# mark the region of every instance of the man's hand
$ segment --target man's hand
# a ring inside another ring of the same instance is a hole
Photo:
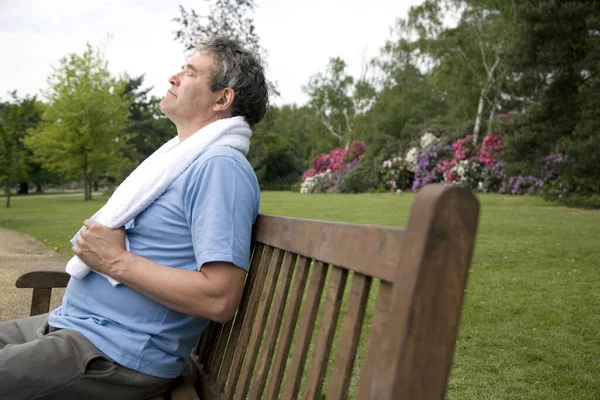
[[[94,220],[86,219],[80,236],[77,240],[77,245],[72,248],[72,252],[76,255],[90,268],[98,272],[110,275],[110,269],[126,251],[126,237],[124,228],[112,229],[105,226]]]

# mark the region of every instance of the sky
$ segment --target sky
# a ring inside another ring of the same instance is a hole
[[[179,70],[186,57],[183,46],[174,40],[174,32],[179,25],[171,20],[179,15],[178,4],[194,9],[199,13],[207,9],[207,1],[169,0],[0,0],[0,99],[7,99],[8,91],[17,90],[20,95],[39,94],[47,87],[46,80],[61,58],[70,53],[82,54],[87,42],[95,47],[105,44],[104,54],[111,72],[116,75],[127,73],[131,76],[145,75],[145,85],[153,87],[152,94],[163,97],[169,86],[168,77]],[[348,73],[359,77],[365,60],[378,55],[382,46],[392,37],[391,29],[397,18],[406,16],[411,5],[420,4],[422,0],[255,0],[257,7],[253,15],[255,26],[262,46],[267,52],[267,78],[276,83],[281,96],[271,100],[276,104],[305,104],[308,99],[302,88],[313,74],[324,72],[331,57],[341,57],[348,65]]]

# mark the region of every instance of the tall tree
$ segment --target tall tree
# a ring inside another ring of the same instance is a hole
[[[375,94],[374,87],[367,81],[365,69],[363,76],[357,81],[350,75],[346,73],[346,62],[338,57],[330,58],[326,73],[319,73],[311,77],[308,84],[302,89],[310,96],[309,105],[314,111],[316,116],[331,135],[337,139],[339,145],[348,146],[353,137],[353,130],[356,117],[369,109]]]
[[[210,4],[206,15],[199,14],[193,9],[187,9],[180,5],[179,9],[180,15],[173,20],[181,25],[175,32],[175,40],[179,41],[184,45],[185,51],[189,52],[195,49],[200,41],[217,35],[230,37],[240,41],[246,48],[261,56],[264,65],[266,66],[267,51],[260,45],[260,38],[255,28],[253,15],[256,5],[254,0],[209,0]],[[267,80],[271,94],[279,95],[275,82]]]
[[[516,35],[518,39],[510,50],[510,59],[515,69],[521,72],[519,87],[522,97],[528,97],[530,104],[523,114],[516,118],[506,135],[508,144],[514,151],[506,154],[514,173],[532,173],[539,165],[539,158],[549,153],[562,152],[567,154],[567,164],[564,176],[568,177],[569,189],[593,194],[600,192],[600,157],[598,157],[600,117],[597,111],[600,101],[600,1],[544,1],[525,0],[519,3],[516,21]]]
[[[10,94],[11,100],[0,104],[0,179],[2,182],[6,196],[6,207],[10,207],[10,186],[26,179],[28,172],[28,167],[27,162],[29,157],[23,143],[27,130],[37,125],[39,122],[42,112],[36,97],[26,96],[20,99],[15,90]]]
[[[45,110],[39,127],[30,131],[25,141],[47,168],[63,175],[68,178],[82,179],[84,183],[84,200],[92,200],[92,182],[115,166],[121,164],[123,147],[127,145],[123,137],[126,128],[129,109],[129,99],[122,95],[124,88],[124,82],[111,76],[107,68],[107,63],[99,49],[94,49],[89,44],[82,55],[71,54],[61,59],[59,67],[55,69],[48,79],[49,88],[45,94],[48,99],[48,105]]]
[[[144,88],[144,75],[136,77],[125,76],[126,83],[123,94],[128,100],[130,104],[129,109],[128,125],[126,130],[127,134],[127,143],[131,145],[127,150],[127,156],[136,165],[149,156],[167,141],[177,134],[175,125],[160,111],[159,106],[161,99],[154,96],[149,96],[149,92],[153,89],[149,87]]]
[[[217,0],[210,3],[208,15],[200,15],[193,9],[186,10],[183,6],[179,5],[180,16],[175,18],[174,21],[182,25],[175,33],[175,39],[180,41],[185,47],[185,51],[190,51],[195,49],[199,41],[217,35],[228,35],[242,42],[249,48],[258,53],[262,53],[262,49],[259,43],[260,39],[256,32],[253,19],[251,15],[254,12],[255,4],[254,0]]]
[[[424,129],[429,129],[433,121],[448,113],[443,91],[432,84],[430,74],[421,71],[412,36],[412,29],[405,20],[398,20],[393,31],[393,36],[383,47],[380,55],[374,62],[378,77],[378,84],[379,90],[375,103],[370,111],[363,119],[359,120],[361,138],[372,144],[376,141],[383,145],[394,147],[406,147],[411,139],[421,135]]]
[[[471,114],[473,123],[472,132],[477,143],[486,117],[490,128],[493,116],[502,106],[502,99],[508,94],[502,91],[510,74],[506,57],[506,49],[512,37],[511,21],[514,15],[514,8],[511,2],[502,2],[495,0],[427,0],[422,4],[410,10],[409,23],[418,34],[417,49],[433,66],[432,75],[437,87],[444,88],[451,106],[449,111],[461,118]],[[443,20],[445,15],[459,16],[456,26],[450,26]]]

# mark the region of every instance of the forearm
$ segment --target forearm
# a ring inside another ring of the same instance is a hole
[[[192,271],[168,267],[129,252],[124,252],[113,264],[107,273],[115,279],[140,293],[174,310],[185,314],[198,316],[219,322],[229,319],[238,304],[231,304],[231,297],[225,297],[216,290],[219,286],[210,281],[209,276],[201,271]]]

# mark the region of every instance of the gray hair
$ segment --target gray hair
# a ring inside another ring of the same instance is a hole
[[[232,116],[243,116],[251,127],[261,121],[265,114],[268,106],[268,86],[259,55],[242,47],[239,41],[227,37],[217,36],[200,43],[197,48],[198,52],[206,51],[213,55],[215,64],[212,71],[209,84],[213,92],[227,88],[234,89],[235,97],[232,108]]]

